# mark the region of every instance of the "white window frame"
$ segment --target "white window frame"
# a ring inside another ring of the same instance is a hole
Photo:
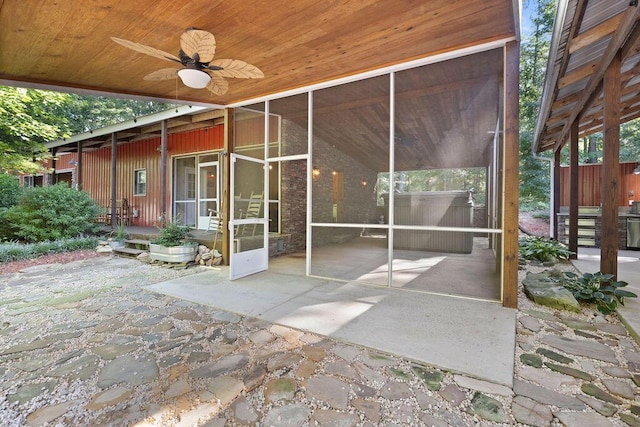
[[[136,196],[146,196],[147,194],[147,172],[146,168],[141,168],[139,169],[134,169],[133,186],[133,195]],[[138,192],[139,187],[140,183],[138,180],[140,172],[144,172],[144,191],[142,192]]]

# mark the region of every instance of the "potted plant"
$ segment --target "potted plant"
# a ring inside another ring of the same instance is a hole
[[[125,246],[125,239],[129,237],[126,226],[123,224],[118,224],[115,229],[112,230],[110,234],[109,245],[113,248],[121,248]]]
[[[197,252],[197,243],[186,240],[191,235],[189,226],[183,225],[177,217],[168,222],[162,215],[158,238],[149,244],[149,256],[151,260],[156,260],[168,262],[189,262],[195,259]]]

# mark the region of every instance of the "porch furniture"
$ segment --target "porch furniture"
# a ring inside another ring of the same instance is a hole
[[[131,219],[130,207],[127,199],[117,200],[116,207],[116,224],[130,225]],[[106,207],[106,223],[111,225],[112,221],[112,213],[111,206]]]
[[[240,213],[240,219],[255,218],[259,218],[262,205],[263,197],[263,193],[255,194],[252,192],[249,199],[245,210]],[[236,235],[239,236],[252,236],[256,233],[258,224],[243,224],[239,226]]]

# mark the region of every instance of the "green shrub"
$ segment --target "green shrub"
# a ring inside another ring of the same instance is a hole
[[[0,176],[0,209],[5,208],[9,208],[13,206],[17,203],[18,198],[22,192],[22,188],[19,183],[18,179],[14,176],[8,174],[2,173]]]
[[[96,233],[100,227],[96,221],[101,209],[91,198],[87,192],[73,190],[65,182],[52,186],[31,188],[26,190],[18,199],[18,203],[7,211],[3,216],[11,225],[13,235],[4,235],[4,240],[18,240],[26,242],[52,241],[77,237],[86,234]]]
[[[92,249],[96,247],[99,240],[95,237],[84,237],[82,238],[64,239],[56,241],[50,241],[26,244],[15,242],[0,243],[0,262],[7,262],[35,258],[39,256],[54,253],[61,253],[74,251],[82,249]]]
[[[565,276],[562,283],[565,288],[572,292],[577,301],[596,304],[597,310],[606,315],[616,311],[619,304],[624,306],[624,298],[634,298],[638,296],[635,293],[621,289],[629,284],[623,281],[613,281],[613,274],[592,273],[585,273],[581,276],[571,272],[565,272]]]
[[[179,246],[184,244],[188,236],[191,236],[190,227],[182,224],[180,218],[177,217],[168,223],[163,215],[160,220],[161,224],[159,228],[159,238],[152,243],[168,247]]]
[[[541,262],[563,260],[567,260],[572,253],[566,246],[557,241],[543,237],[537,236],[529,236],[519,240],[519,253],[521,257],[527,260],[536,260]]]

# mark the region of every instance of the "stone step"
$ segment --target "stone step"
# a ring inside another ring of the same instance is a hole
[[[136,256],[140,254],[141,253],[148,252],[145,250],[127,247],[122,247],[120,248],[113,248],[113,253],[131,256]]]

